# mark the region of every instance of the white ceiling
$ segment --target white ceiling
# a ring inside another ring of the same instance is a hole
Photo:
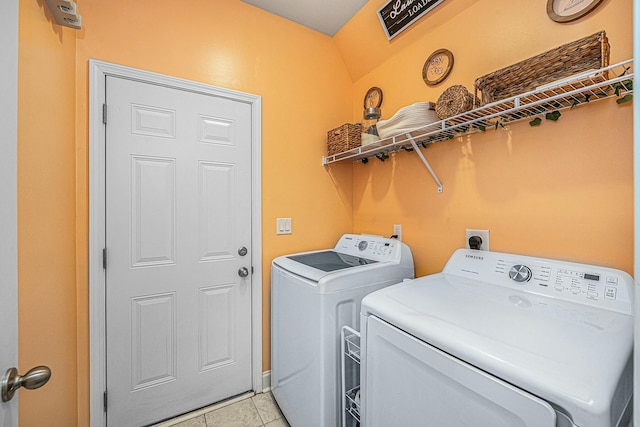
[[[369,0],[240,0],[242,1],[312,29],[333,37]]]

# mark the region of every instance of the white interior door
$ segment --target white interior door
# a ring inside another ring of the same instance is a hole
[[[108,426],[143,425],[183,413],[252,389],[251,304],[251,105],[240,101],[110,76],[106,80],[107,123],[106,130],[106,296]]]
[[[18,366],[17,307],[17,106],[17,101],[18,7],[18,0],[10,0],[4,3],[3,12],[0,16],[0,37],[3,41],[0,45],[0,117],[0,286],[0,379],[7,369]],[[16,427],[18,423],[17,395],[8,402],[0,402],[0,427]]]

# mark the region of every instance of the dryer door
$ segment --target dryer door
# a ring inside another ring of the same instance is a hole
[[[364,344],[362,393],[363,399],[363,424],[368,427],[415,426],[425,426],[460,427],[464,426],[485,427],[556,427],[556,414],[548,403],[498,379],[427,344],[371,315],[367,320],[366,335]]]

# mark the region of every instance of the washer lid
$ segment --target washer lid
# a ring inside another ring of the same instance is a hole
[[[273,263],[295,275],[300,276],[316,284],[325,282],[331,280],[335,280],[347,275],[360,274],[364,271],[398,263],[381,262],[373,261],[347,255],[328,250],[329,251],[316,251],[292,255],[282,256],[274,259]],[[357,261],[358,258],[363,261]]]
[[[570,413],[577,425],[609,425],[610,413],[615,391],[623,371],[631,359],[633,340],[633,316],[533,294],[447,273],[439,273],[382,289],[366,296],[362,303],[362,313],[380,318],[402,330],[450,354],[563,408]],[[624,392],[617,399],[627,399]],[[593,424],[594,420],[604,423]]]
[[[329,272],[371,264],[378,262],[378,261],[352,255],[342,253],[331,250],[324,251],[287,256],[287,258],[307,266],[318,269],[325,272]]]

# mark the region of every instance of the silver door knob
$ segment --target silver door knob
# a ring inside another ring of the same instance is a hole
[[[247,277],[249,274],[249,270],[245,267],[241,267],[238,271],[238,275],[243,278]]]
[[[18,374],[18,370],[14,367],[7,370],[2,378],[1,387],[1,393],[2,401],[6,402],[12,399],[15,392],[21,387],[28,389],[36,389],[45,385],[51,377],[51,371],[49,367],[45,366],[37,366],[28,371],[25,375],[21,376]]]
[[[238,254],[241,256],[246,256],[248,252],[247,248],[243,246],[239,249],[238,250]]]

